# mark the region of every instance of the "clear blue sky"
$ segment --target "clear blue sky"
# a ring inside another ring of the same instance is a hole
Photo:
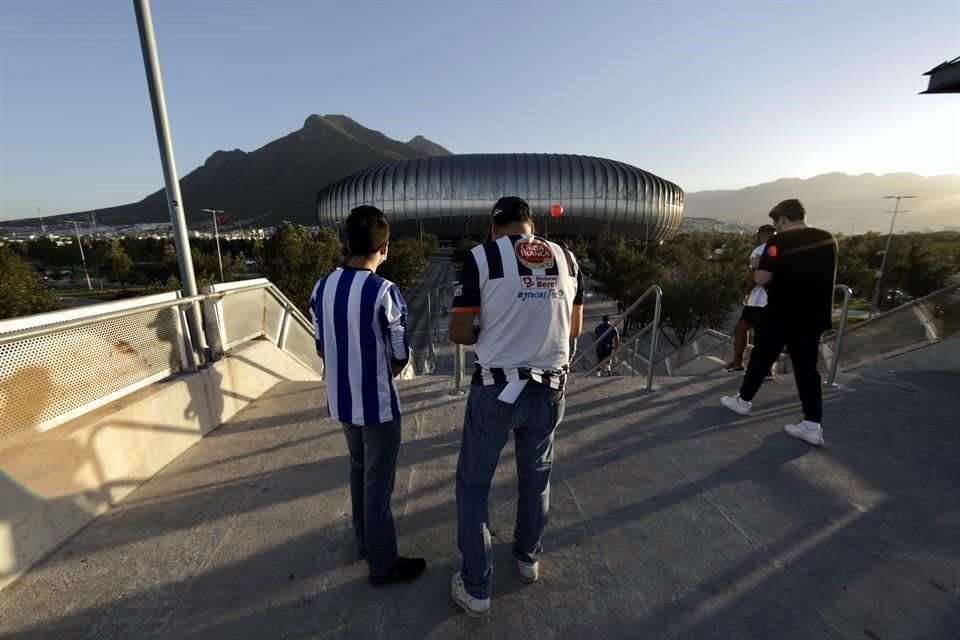
[[[628,162],[675,182],[688,191],[742,187],[783,177],[807,177],[831,171],[884,173],[902,171],[931,175],[960,172],[960,95],[917,96],[927,86],[923,71],[960,54],[960,2],[551,2],[359,2],[323,3],[310,0],[155,0],[152,8],[179,173],[185,176],[217,149],[253,150],[300,127],[310,113],[343,113],[398,140],[422,134],[456,152],[561,152],[597,155]],[[138,200],[163,185],[132,1],[0,0],[0,219],[104,207]]]

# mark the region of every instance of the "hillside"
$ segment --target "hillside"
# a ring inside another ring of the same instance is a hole
[[[916,199],[902,201],[901,209],[910,211],[897,217],[897,230],[941,229],[960,225],[960,175],[925,177],[911,173],[849,175],[842,173],[828,173],[807,179],[787,178],[738,190],[703,191],[686,194],[684,216],[696,218],[709,218],[752,226],[766,222],[769,210],[780,200],[798,197],[805,205],[810,223],[835,231],[861,233],[870,230],[885,230],[889,228],[890,215],[883,213],[894,208],[894,201],[880,199],[886,195],[916,195]]]
[[[202,222],[210,217],[200,209],[211,208],[227,211],[231,221],[268,226],[287,220],[309,225],[316,224],[314,206],[317,191],[327,185],[366,168],[385,162],[428,155],[450,154],[445,148],[421,136],[417,136],[407,143],[392,139],[380,132],[365,127],[343,115],[310,115],[301,128],[248,153],[239,149],[214,152],[204,164],[181,178],[181,191],[187,207],[187,223]],[[110,226],[169,221],[165,192],[162,188],[138,202],[95,211],[100,225]],[[74,212],[48,218],[48,223],[89,213]]]

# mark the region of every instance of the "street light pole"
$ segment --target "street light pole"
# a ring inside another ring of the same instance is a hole
[[[900,195],[896,196],[883,196],[882,199],[896,199],[895,209],[894,209],[887,241],[880,268],[876,276],[877,277],[872,306],[874,313],[878,313],[879,309],[879,300],[881,285],[890,248],[897,214],[899,210],[899,206],[901,199],[912,199],[917,197],[913,195]]]
[[[84,270],[86,281],[88,286],[88,290],[93,290],[87,267],[80,234],[78,228],[78,222],[71,220],[66,220],[66,222],[74,224],[75,229],[75,233],[81,257],[82,265]]]
[[[164,176],[168,208],[170,213],[174,242],[177,251],[183,295],[193,297],[198,294],[184,212],[185,207],[181,193],[174,157],[155,37],[149,0],[133,0],[152,111]],[[193,302],[186,315],[193,343],[198,352],[189,354],[191,369],[203,363],[210,354],[204,331],[199,302]]]
[[[217,216],[225,212],[222,210],[202,209],[203,212],[208,212],[212,214],[214,232],[216,243],[217,252],[220,276],[221,283],[225,282],[222,261],[218,230]]]

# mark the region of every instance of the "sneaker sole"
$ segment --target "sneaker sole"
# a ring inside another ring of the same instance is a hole
[[[538,582],[539,576],[528,577],[522,574],[519,574],[521,581],[528,584],[532,584]]]
[[[817,439],[812,439],[803,434],[796,434],[792,433],[785,428],[784,427],[784,431],[789,435],[796,438],[804,441],[813,446],[824,446],[824,440],[821,434]]]
[[[453,596],[453,600],[469,617],[477,618],[486,617],[490,615],[490,610],[489,608],[483,611],[477,611],[470,608],[466,603],[459,599]]]
[[[721,405],[736,414],[743,416],[750,416],[750,409],[747,409],[745,412],[738,409],[725,403],[721,399]]]

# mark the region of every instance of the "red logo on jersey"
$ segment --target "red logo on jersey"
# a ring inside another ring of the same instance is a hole
[[[541,240],[534,238],[523,239],[516,243],[515,248],[515,253],[519,261],[528,268],[533,269],[548,269],[553,267],[554,263],[554,259],[553,254],[548,244]]]
[[[777,246],[768,244],[766,249],[766,253],[769,257],[773,258],[777,258]]]

